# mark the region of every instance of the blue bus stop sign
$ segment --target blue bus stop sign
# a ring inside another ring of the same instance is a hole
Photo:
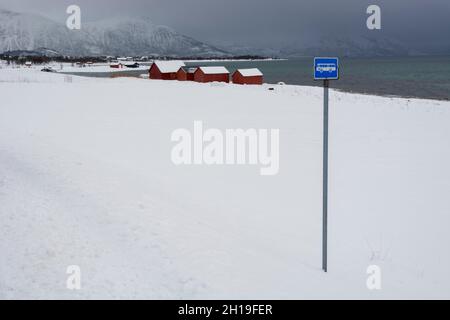
[[[329,111],[329,80],[337,80],[339,77],[339,58],[323,57],[316,57],[314,60],[314,80],[323,80],[324,94],[323,141],[323,198],[322,207],[323,211],[322,248],[322,268],[326,273],[328,270],[328,133]]]
[[[337,80],[339,77],[339,58],[317,57],[314,60],[314,80]]]

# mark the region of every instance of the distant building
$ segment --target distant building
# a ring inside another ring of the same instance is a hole
[[[229,83],[229,76],[230,74],[228,70],[224,67],[218,67],[213,66],[209,67],[198,67],[194,74],[194,81],[202,83],[213,82],[224,82]]]
[[[151,79],[168,80],[176,80],[177,78],[177,73],[181,67],[183,67],[186,65],[181,61],[155,61],[152,65],[149,71],[149,78]]]
[[[26,67],[31,67],[32,66],[32,62],[30,61],[26,61],[25,64]]]
[[[123,64],[122,63],[114,62],[110,64],[110,68],[114,68],[119,69],[123,67]]]
[[[252,68],[254,69],[239,69],[232,75],[232,79],[233,83],[238,84],[260,85],[264,84],[263,83],[263,76],[262,72],[258,69],[256,68]]]
[[[195,67],[182,67],[178,70],[177,75],[177,80],[182,81],[194,81],[194,77],[195,71],[198,69]]]
[[[125,67],[130,68],[139,68],[140,66],[140,64],[136,62],[129,62],[131,63],[127,63],[126,62]]]

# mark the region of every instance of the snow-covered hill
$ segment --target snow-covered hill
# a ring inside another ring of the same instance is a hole
[[[35,50],[41,48],[48,48],[67,55],[153,55],[196,56],[202,57],[217,56],[227,56],[227,52],[191,38],[180,34],[168,27],[155,25],[147,18],[136,18],[112,19],[91,23],[82,24],[82,30],[70,30],[64,25],[40,16],[4,10],[0,10],[0,52],[20,50]]]
[[[74,47],[75,41],[70,35],[68,29],[61,25],[48,19],[35,15],[18,13],[5,10],[0,10],[0,52],[20,50],[34,50],[45,47],[66,52],[70,52]]]

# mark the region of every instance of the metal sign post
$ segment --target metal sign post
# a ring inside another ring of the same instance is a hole
[[[323,80],[324,93],[323,120],[323,200],[322,204],[323,212],[322,241],[322,268],[324,272],[328,272],[328,141],[329,107],[329,79],[337,80],[339,76],[339,67],[338,58],[314,58],[314,80]]]
[[[327,245],[328,243],[327,239],[328,235],[327,229],[328,225],[328,126],[329,110],[328,106],[329,96],[329,80],[323,80],[324,92],[323,129],[323,221],[322,260],[322,268],[324,272],[327,272],[327,257],[328,249]]]

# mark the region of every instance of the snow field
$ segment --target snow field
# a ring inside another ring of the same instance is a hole
[[[0,71],[0,205],[1,233],[0,298],[175,298],[290,298],[449,298],[450,289],[448,235],[450,204],[446,196],[450,192],[449,102],[365,96],[332,91],[330,97],[330,133],[329,274],[321,273],[322,90],[318,88],[291,86],[263,86],[259,87],[155,81],[139,79],[98,79],[75,77],[68,83],[65,76],[30,70],[4,70]],[[170,159],[172,131],[179,128],[191,129],[195,120],[201,120],[210,128],[280,128],[280,173],[273,177],[260,176],[255,166],[174,166]],[[69,291],[65,286],[68,265],[80,265],[82,272],[82,291]],[[380,265],[382,272],[382,291],[369,291],[366,286],[368,265]]]

